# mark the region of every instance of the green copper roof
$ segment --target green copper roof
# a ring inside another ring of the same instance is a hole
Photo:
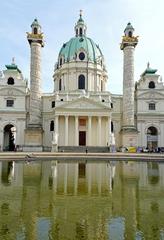
[[[141,76],[145,76],[147,74],[155,74],[157,71],[157,69],[154,69],[150,68],[150,64],[148,62],[146,70],[143,72]]]
[[[90,61],[95,62],[102,57],[103,57],[102,53],[98,45],[95,44],[93,40],[85,36],[81,36],[83,37],[75,37],[70,39],[67,43],[63,44],[63,45],[59,53],[59,59],[62,55],[63,56],[66,62],[71,60],[76,59],[77,54],[81,51],[84,51],[87,55],[88,57],[86,58]]]
[[[84,21],[81,15],[80,16],[80,17],[77,23],[84,23]]]
[[[20,69],[16,66],[18,65],[12,64],[8,65],[5,65],[8,71],[9,70],[15,70],[19,72],[20,73],[21,73]]]

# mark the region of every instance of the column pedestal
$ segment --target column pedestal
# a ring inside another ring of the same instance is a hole
[[[23,151],[33,152],[37,152],[38,150],[38,152],[43,151],[43,144],[42,146],[43,142],[42,140],[43,134],[43,130],[42,128],[28,127],[29,128],[25,129],[25,145],[23,147]]]
[[[124,128],[123,126],[121,130],[122,140],[122,146],[125,147],[137,147],[138,145],[138,133],[137,129],[133,126],[124,126]]]

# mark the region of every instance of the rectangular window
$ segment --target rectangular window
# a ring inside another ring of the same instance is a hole
[[[54,108],[55,108],[55,101],[52,101],[51,103],[51,107]]]
[[[155,110],[155,103],[149,103],[149,110]]]
[[[14,105],[14,100],[7,100],[6,102],[6,106],[9,107],[13,107]]]
[[[79,119],[79,126],[86,126],[86,119]]]

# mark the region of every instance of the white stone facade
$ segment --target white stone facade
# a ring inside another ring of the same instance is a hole
[[[149,64],[134,87],[134,49],[137,44],[136,38],[130,32],[135,30],[129,23],[126,28],[121,47],[124,55],[123,95],[112,94],[106,89],[108,77],[104,62],[104,58],[99,47],[90,39],[86,37],[86,27],[81,16],[75,27],[75,37],[63,45],[58,57],[53,76],[54,84],[53,92],[48,94],[41,93],[41,49],[44,45],[40,26],[36,18],[32,25],[32,33],[28,33],[27,37],[31,47],[30,90],[27,86],[27,82],[23,77],[21,72],[14,62],[10,65],[5,66],[7,69],[1,72],[0,79],[0,151],[13,150],[13,145],[19,150],[25,150],[62,151],[86,149],[92,151],[109,151],[114,144],[118,148],[124,145],[124,139],[129,137],[128,144],[141,147],[148,147],[154,149],[158,147],[164,147],[164,87],[163,83],[155,69],[151,69]],[[124,126],[129,127],[133,126],[137,130],[138,142],[134,141],[132,132],[127,135],[122,135],[122,130]]]

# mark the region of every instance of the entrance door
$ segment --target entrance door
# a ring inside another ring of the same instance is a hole
[[[79,146],[86,146],[86,131],[79,131]]]
[[[158,146],[158,132],[157,128],[156,128],[153,126],[152,126],[148,128],[147,133],[147,146],[150,151],[154,151]]]
[[[4,129],[4,143],[3,147],[4,151],[14,151],[15,147],[16,131],[15,127],[13,125],[9,124],[10,125],[6,125]]]

